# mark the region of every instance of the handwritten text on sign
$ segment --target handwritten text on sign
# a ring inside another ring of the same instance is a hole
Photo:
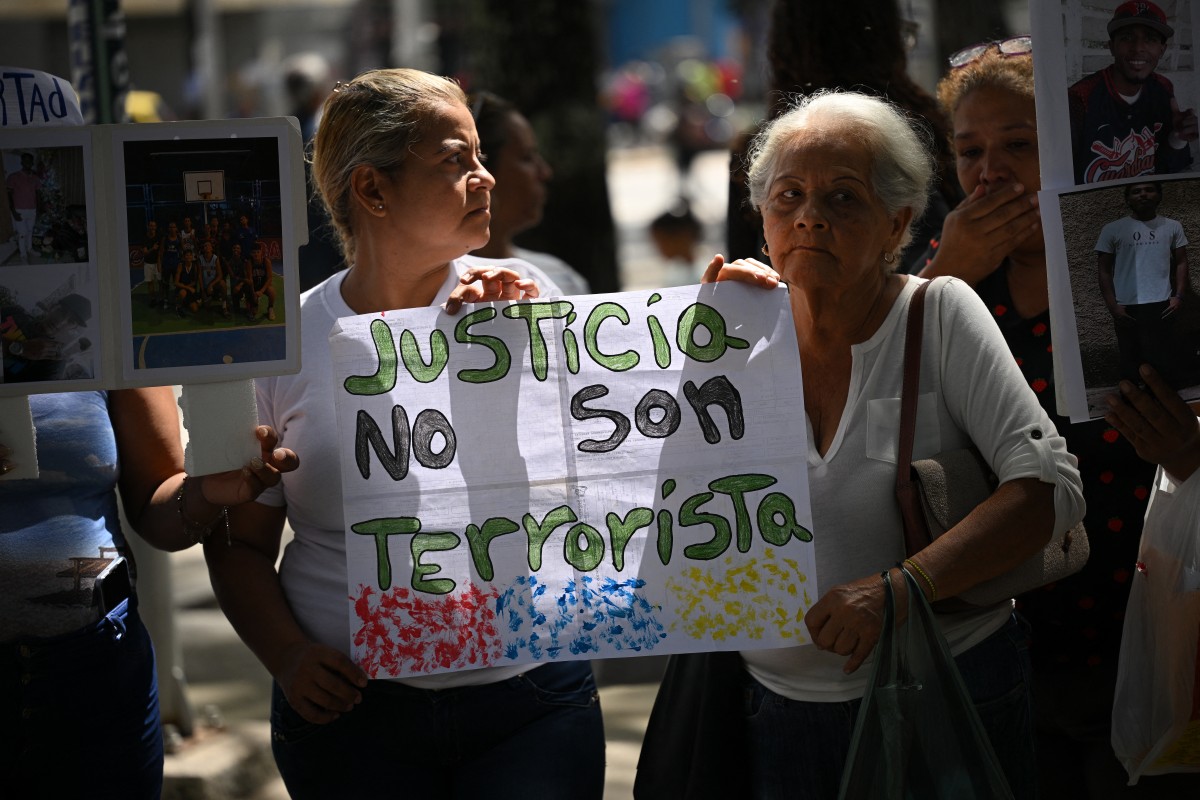
[[[548,660],[724,649],[777,647],[806,641],[801,618],[816,595],[798,352],[785,292],[724,285],[467,307],[455,317],[435,308],[343,318],[331,334],[345,506],[350,622],[354,657],[373,677],[389,677]]]

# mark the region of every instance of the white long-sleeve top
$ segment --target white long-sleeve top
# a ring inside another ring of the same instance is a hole
[[[1023,377],[994,321],[970,285],[956,279],[937,279],[926,294],[920,393],[913,460],[974,444],[1002,482],[1033,477],[1055,486],[1055,539],[1059,539],[1084,516],[1082,486],[1075,460]],[[820,590],[881,572],[905,558],[903,526],[894,492],[907,306],[920,280],[910,277],[880,328],[870,339],[852,347],[852,368],[847,400],[835,437],[824,458],[817,453],[810,425],[808,463],[817,574]],[[842,673],[847,657],[805,646],[742,652],[747,668],[757,680],[776,693],[799,701],[838,702],[863,696],[871,671],[871,659],[850,676]],[[953,654],[962,653],[1000,628],[1011,614],[1011,601],[992,606],[937,617]]]

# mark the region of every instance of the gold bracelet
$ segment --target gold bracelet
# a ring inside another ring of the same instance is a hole
[[[188,518],[184,509],[184,493],[188,478],[185,473],[176,496],[177,510],[185,531],[194,543],[202,544],[206,542],[212,531],[219,521],[223,520],[226,534],[227,545],[231,546],[231,533],[228,506],[222,506],[220,512],[213,520],[206,524],[196,522]]]
[[[938,591],[936,585],[930,576],[916,561],[911,558],[906,558],[902,563],[906,566],[911,567],[927,584],[931,590],[930,601],[936,601],[938,596]]]

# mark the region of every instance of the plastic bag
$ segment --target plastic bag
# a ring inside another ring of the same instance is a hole
[[[932,612],[913,577],[904,570],[910,599],[908,620],[898,629],[895,625],[895,597],[889,580],[882,635],[877,645],[873,673],[861,705],[839,793],[840,800],[961,800],[1012,800],[1012,794]]]
[[[1129,774],[1131,786],[1142,776],[1176,772],[1200,772],[1200,561],[1200,474],[1169,490],[1160,467],[1155,491],[1147,512],[1123,630],[1112,719],[1111,741],[1115,753]]]

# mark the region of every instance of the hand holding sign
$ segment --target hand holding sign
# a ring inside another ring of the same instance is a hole
[[[769,289],[775,288],[781,281],[779,274],[771,267],[752,258],[739,259],[727,264],[723,255],[717,253],[710,262],[702,277],[702,283],[711,283],[729,280],[736,280]]]
[[[444,305],[449,314],[456,314],[464,303],[486,302],[500,300],[516,300],[538,298],[539,290],[535,281],[523,277],[512,269],[496,267],[497,268],[470,268],[460,276],[460,285],[454,289]]]
[[[1200,465],[1200,426],[1195,415],[1174,389],[1149,365],[1142,365],[1140,373],[1150,391],[1141,390],[1128,381],[1121,381],[1119,394],[1113,394],[1108,399],[1109,412],[1104,419],[1132,443],[1138,455],[1145,460],[1159,464],[1177,481],[1186,480]]]
[[[361,688],[367,685],[367,675],[344,654],[334,649],[306,639],[295,643],[283,652],[283,667],[274,675],[292,708],[310,723],[326,724],[335,720],[343,713],[350,711],[362,700]]]
[[[236,505],[254,500],[266,489],[279,483],[282,473],[291,471],[299,467],[299,459],[296,453],[289,449],[276,447],[278,440],[278,434],[270,426],[258,426],[255,435],[260,445],[261,453],[242,468],[204,476],[202,486],[204,499],[213,505],[222,506]]]

